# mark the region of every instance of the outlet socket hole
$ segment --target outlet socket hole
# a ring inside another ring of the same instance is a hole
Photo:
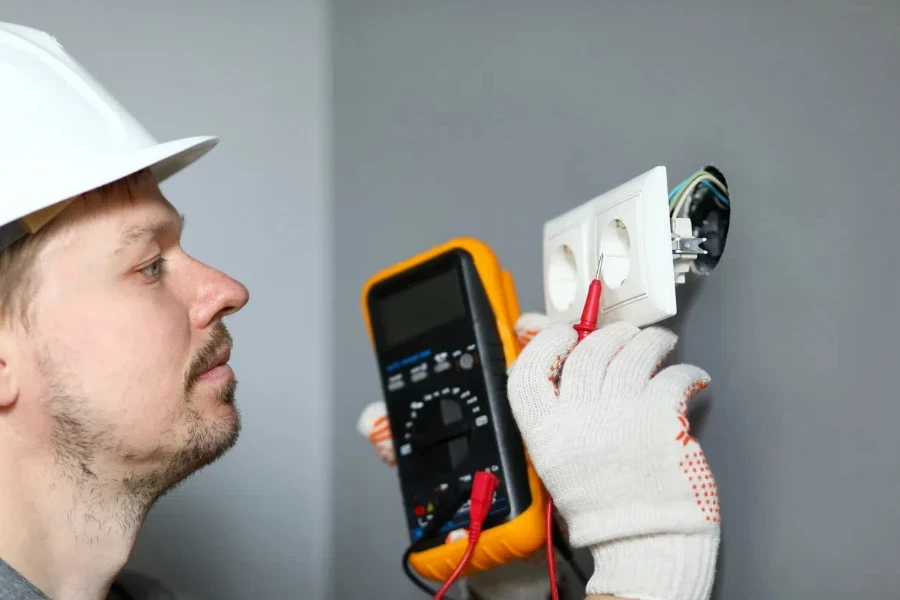
[[[548,271],[550,299],[556,311],[564,311],[570,308],[575,298],[578,287],[576,259],[572,250],[565,244],[556,249],[551,257]]]
[[[626,280],[630,270],[631,258],[631,242],[627,227],[621,219],[616,219],[606,225],[601,234],[599,249],[603,256],[603,262],[601,270],[602,278],[605,286],[614,289],[619,288]]]

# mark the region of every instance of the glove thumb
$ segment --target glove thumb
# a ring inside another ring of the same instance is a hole
[[[514,332],[523,347],[529,343],[538,333],[553,323],[547,315],[537,312],[527,312],[521,314],[513,326]]]
[[[371,442],[382,461],[392,467],[395,465],[395,456],[388,417],[387,416],[386,405],[384,401],[378,401],[370,404],[364,408],[357,422],[357,431]]]

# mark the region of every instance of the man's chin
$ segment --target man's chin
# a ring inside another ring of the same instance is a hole
[[[230,451],[238,441],[242,426],[241,415],[235,403],[234,382],[215,399],[215,407],[206,406],[202,411],[193,409],[188,427],[190,434],[183,447],[172,455],[168,465],[166,477],[169,481],[169,488],[174,487],[197,471],[213,463]]]
[[[188,463],[194,463],[195,470],[204,467],[218,459],[228,452],[236,443],[239,437],[242,425],[240,413],[232,397],[230,400],[224,400],[216,408],[211,415],[207,415],[202,419],[201,423],[197,423],[183,451],[184,457]]]

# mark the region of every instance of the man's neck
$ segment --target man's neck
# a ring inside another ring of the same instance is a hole
[[[27,456],[4,455],[0,465],[0,532],[0,557],[53,600],[102,600],[106,598],[110,586],[128,560],[150,502],[142,503],[126,493],[122,482],[102,481],[98,478],[57,463],[52,456]]]

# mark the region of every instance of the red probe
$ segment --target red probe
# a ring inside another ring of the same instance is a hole
[[[603,255],[601,254],[598,263],[596,274],[589,286],[580,321],[572,327],[577,331],[577,341],[580,342],[592,332],[596,330],[599,313],[602,288],[601,278],[601,270],[603,262]],[[559,600],[556,578],[554,547],[552,536],[553,530],[553,515],[554,505],[551,497],[547,504],[546,531],[546,544],[549,578],[552,600]]]
[[[594,278],[589,285],[587,295],[583,309],[580,322],[573,326],[578,333],[577,339],[579,343],[590,333],[597,329],[596,328],[599,313],[602,284],[600,279],[603,260],[603,254],[599,259],[596,273]]]

